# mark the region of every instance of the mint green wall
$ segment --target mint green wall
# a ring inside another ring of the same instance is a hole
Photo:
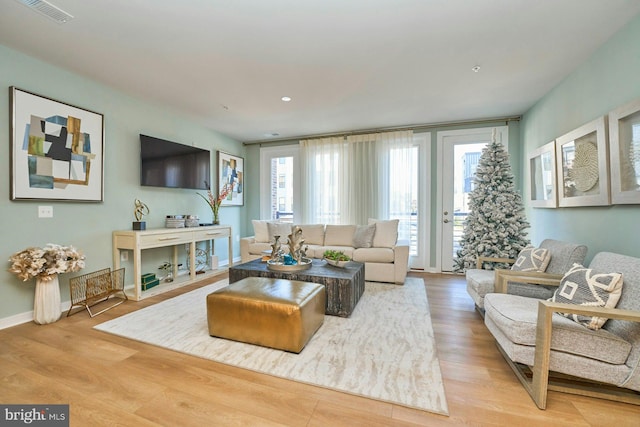
[[[113,230],[130,229],[133,218],[134,199],[139,198],[149,206],[151,213],[146,219],[148,228],[163,227],[165,214],[197,214],[203,220],[211,221],[211,211],[195,190],[160,189],[139,186],[139,134],[143,133],[178,142],[212,150],[212,174],[217,171],[215,151],[220,150],[244,157],[244,147],[238,142],[180,116],[168,108],[145,103],[80,76],[45,63],[0,45],[0,102],[0,156],[5,162],[0,185],[0,234],[1,238],[0,259],[5,260],[5,268],[0,269],[0,320],[30,311],[33,303],[34,281],[22,282],[5,270],[10,265],[6,262],[12,253],[30,246],[41,246],[50,242],[75,246],[86,254],[87,264],[84,273],[112,266],[112,252],[111,234]],[[78,203],[47,201],[10,201],[10,182],[9,89],[10,85],[47,97],[104,114],[105,128],[104,203]],[[221,209],[221,222],[232,225],[235,236],[244,234],[244,207],[228,207]],[[152,271],[158,268],[154,261],[170,259],[167,253],[157,250],[143,268]],[[49,219],[37,218],[37,205],[53,205],[54,217]],[[68,281],[70,274],[60,276],[62,301],[69,301]],[[223,263],[228,259],[226,242],[220,240],[216,245],[216,252]],[[239,257],[239,244],[234,237],[234,254]]]
[[[256,219],[260,219],[260,163],[260,148],[259,144],[246,146],[246,156],[245,163],[252,166],[249,168],[245,168],[245,181],[249,186],[250,189],[255,189],[255,192],[250,192],[254,196],[248,198],[245,200],[246,212],[246,222],[245,227],[246,233],[243,237],[249,236],[254,234],[253,227],[251,220]]]
[[[640,97],[640,15],[600,48],[584,63],[524,114],[521,125],[522,153],[522,163],[526,163],[527,153],[635,98]],[[634,256],[640,256],[640,233],[637,228],[640,215],[640,205],[544,209],[527,207],[527,215],[532,224],[531,236],[534,243],[539,243],[543,238],[551,237],[585,244],[589,247],[588,261],[599,251],[612,251]],[[527,167],[524,173],[529,174]]]

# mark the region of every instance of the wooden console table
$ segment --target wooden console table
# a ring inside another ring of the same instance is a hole
[[[209,269],[196,277],[196,242],[210,241],[220,238],[228,238],[229,267],[231,266],[233,257],[232,236],[231,226],[219,225],[217,226],[208,226],[181,228],[167,228],[143,230],[144,231],[126,230],[113,232],[113,267],[116,271],[120,268],[120,250],[133,250],[134,289],[130,297],[138,301],[144,298],[164,292],[175,288],[193,283],[197,280],[227,272],[228,268]],[[169,283],[163,283],[148,290],[142,291],[141,276],[142,272],[141,263],[142,251],[146,249],[165,247],[173,247],[173,271],[174,281]],[[178,277],[178,245],[189,245],[189,273],[187,277]]]

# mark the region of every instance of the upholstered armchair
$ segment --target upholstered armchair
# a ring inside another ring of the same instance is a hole
[[[486,294],[496,291],[498,284],[503,287],[503,292],[541,299],[546,299],[551,297],[560,278],[576,263],[583,263],[587,253],[587,247],[583,245],[550,239],[544,239],[538,247],[548,250],[551,257],[545,272],[529,271],[517,271],[504,269],[488,270],[484,268],[486,263],[506,263],[513,264],[516,260],[505,258],[498,258],[478,257],[476,269],[470,269],[466,271],[467,291],[482,314],[484,307],[484,298]]]
[[[588,268],[575,266],[560,281],[551,301],[501,293],[489,293],[484,297],[485,324],[496,340],[502,354],[538,407],[545,410],[548,390],[565,392],[631,403],[640,404],[640,259],[612,253],[602,252],[595,255]],[[513,280],[521,281],[523,277],[513,276]],[[621,276],[617,284],[613,282],[616,276]],[[598,304],[606,307],[594,307]]]

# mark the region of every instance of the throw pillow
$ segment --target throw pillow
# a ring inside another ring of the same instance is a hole
[[[273,243],[275,239],[274,235],[275,236],[280,236],[280,243],[285,244],[288,240],[288,235],[291,234],[291,223],[275,222],[268,222],[267,225],[268,231],[269,243]]]
[[[372,247],[373,243],[374,234],[376,230],[375,224],[371,225],[363,226],[357,226],[353,239],[353,244],[354,248],[368,248]]]
[[[398,234],[398,228],[399,220],[378,220],[369,218],[368,223],[370,225],[375,224],[376,227],[373,240],[373,247],[379,247],[392,248],[396,245]]]
[[[526,271],[545,272],[551,258],[550,250],[542,248],[527,247],[520,252],[516,261],[512,266],[512,270],[517,271]]]
[[[302,230],[302,234],[305,240],[304,245],[317,245],[321,246],[324,244],[324,240],[325,228],[323,224],[314,224],[310,225],[298,225]]]
[[[615,308],[621,296],[623,282],[622,273],[601,273],[585,267],[579,264],[575,264],[564,276],[558,288],[550,300],[554,302],[573,304],[595,307]],[[608,319],[603,317],[578,315],[574,314],[563,313],[563,315],[593,330],[601,328]]]
[[[267,224],[269,222],[265,220],[252,220],[253,227],[255,240],[256,242],[265,243],[269,242],[269,236]]]
[[[325,230],[324,247],[331,246],[335,247],[338,246],[351,247],[353,243],[353,237],[356,229],[356,225],[341,225],[327,224]]]

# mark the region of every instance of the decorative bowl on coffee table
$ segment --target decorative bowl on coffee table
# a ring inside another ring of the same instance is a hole
[[[267,268],[272,271],[287,272],[292,272],[305,270],[311,268],[312,264],[312,260],[308,258],[303,258],[300,262],[296,264],[283,264],[285,263],[269,260],[267,262]]]
[[[327,262],[327,264],[337,267],[343,268],[350,262],[352,262],[350,260],[344,261],[333,260],[326,258],[323,259]]]

